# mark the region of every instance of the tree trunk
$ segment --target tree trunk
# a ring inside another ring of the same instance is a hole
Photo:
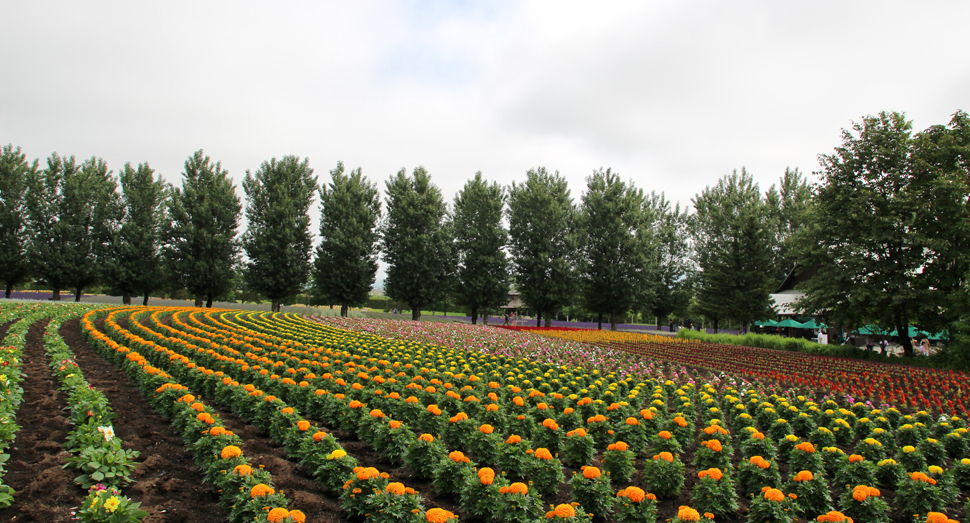
[[[420,307],[413,305],[412,306],[412,321],[419,321],[421,316],[421,311]]]
[[[718,323],[720,323],[716,320],[713,320],[712,322],[713,326],[714,334],[717,334],[718,332]]]
[[[473,325],[477,325],[478,316],[478,312],[476,308],[472,308],[471,311],[471,315],[472,323]]]
[[[897,314],[894,318],[894,322],[896,326],[897,336],[897,342],[901,344],[904,350],[905,357],[910,357],[914,356],[913,347],[908,334],[909,334],[908,321],[904,321],[902,316]]]
[[[600,313],[598,313],[597,322],[598,326],[598,330],[602,330],[602,321],[603,315],[600,311]]]
[[[483,324],[487,326],[488,325],[488,321],[489,315],[487,311],[483,314]]]
[[[616,316],[615,312],[611,312],[610,315],[610,319],[611,331],[616,331],[617,322],[616,320]]]
[[[207,296],[205,307],[207,308],[211,308],[212,307],[213,299],[211,295],[209,296]]]
[[[279,312],[280,308],[280,301],[278,298],[274,298],[272,299],[271,300],[271,312],[275,312],[273,313]]]
[[[553,316],[551,312],[547,311],[546,312],[544,316],[545,320],[545,327],[550,327],[552,326],[552,322]]]
[[[146,292],[144,295],[142,303],[143,306],[147,306],[149,302],[149,293]]]
[[[345,303],[341,305],[340,312],[340,316],[346,318],[348,315],[349,308],[348,304]]]
[[[51,300],[54,301],[61,301],[60,290],[59,288],[52,290],[52,296]]]
[[[83,287],[76,287],[75,292],[75,302],[80,302],[80,300],[82,292]]]
[[[541,321],[542,313],[537,311],[536,316],[536,327],[540,327],[541,325]]]
[[[5,288],[5,298],[9,300],[11,293],[13,289],[13,285],[8,283]]]
[[[130,306],[131,304],[131,296],[130,292],[127,292],[127,291],[123,293],[123,305],[127,305]]]
[[[194,306],[197,307],[201,308],[203,305],[203,297],[200,295],[196,297]]]

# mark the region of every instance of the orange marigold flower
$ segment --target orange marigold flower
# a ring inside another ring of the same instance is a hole
[[[723,474],[721,470],[717,468],[710,468],[710,469],[699,472],[698,475],[699,478],[709,477],[714,480],[722,480]]]
[[[582,473],[585,479],[595,479],[601,477],[601,472],[599,468],[595,467],[587,466],[582,467]]]
[[[718,440],[710,440],[702,442],[704,446],[715,452],[721,452],[723,449],[721,442]]]
[[[204,410],[204,406],[203,404],[199,402],[195,402],[190,405],[191,406],[189,407],[198,412],[203,412]]]
[[[622,441],[616,441],[618,442],[608,445],[607,450],[627,451],[629,447],[628,444]]]
[[[856,454],[853,454],[849,456],[848,460],[851,464],[852,463],[860,462],[864,460],[864,457],[860,455]]]
[[[488,404],[486,407],[486,411],[491,412],[493,412],[499,410],[499,406],[495,404]]]
[[[282,409],[282,413],[287,414],[292,414],[294,413],[294,409],[291,407],[285,407]]]
[[[356,476],[358,480],[363,481],[380,476],[380,472],[376,468],[372,467],[357,467],[355,470]]]
[[[810,481],[814,479],[814,474],[810,471],[804,470],[799,472],[794,476],[793,480],[797,482]]]
[[[555,507],[554,512],[555,516],[566,519],[575,517],[575,509],[571,505],[565,504],[560,504]]]
[[[493,482],[495,477],[495,473],[493,469],[486,467],[478,470],[478,476],[481,484],[486,485],[491,485]]]
[[[546,448],[539,448],[535,450],[535,457],[539,459],[545,460],[549,460],[553,459],[551,452]]]
[[[652,457],[655,460],[662,459],[666,461],[671,462],[673,461],[673,457],[671,453],[669,452],[662,452]]]
[[[673,420],[678,426],[683,427],[681,428],[687,427],[688,424],[684,417],[680,416],[676,416]]]
[[[435,404],[432,404],[427,406],[426,410],[433,415],[437,416],[442,414],[442,412],[439,407]]]
[[[640,411],[640,415],[646,420],[652,420],[652,419],[654,415],[653,411],[652,411],[648,409],[644,409]]]
[[[178,400],[180,402],[191,403],[195,401],[195,396],[191,394],[187,394],[183,396]]]
[[[508,488],[508,492],[515,494],[524,494],[522,495],[528,494],[528,486],[525,484],[520,482],[516,482],[511,484]]]
[[[313,438],[315,442],[319,442],[320,441],[328,436],[326,432],[320,431],[318,431],[313,434]]]
[[[558,424],[552,419],[548,418],[543,421],[542,426],[551,430],[558,430],[559,428]]]
[[[284,508],[272,508],[267,515],[267,519],[272,523],[277,523],[289,517],[289,511]]]
[[[215,419],[209,414],[204,412],[197,415],[197,419],[202,422],[208,424],[215,424]]]
[[[251,474],[252,470],[251,466],[247,465],[238,465],[233,469],[233,473],[242,476],[247,476]]]
[[[371,417],[376,418],[384,418],[385,414],[379,409],[374,409],[369,412]]]
[[[492,434],[494,431],[494,427],[488,424],[484,424],[479,427],[479,431],[485,434]]]
[[[624,497],[627,497],[631,502],[639,503],[643,501],[646,497],[646,493],[642,489],[632,486],[624,489]]]
[[[306,519],[305,515],[302,511],[298,510],[289,510],[289,516],[294,522],[299,523],[305,523]]]
[[[626,424],[632,426],[636,426],[640,424],[638,420],[636,418],[632,417],[628,417],[625,421]]]
[[[778,502],[784,501],[785,496],[780,489],[769,488],[768,490],[764,492],[764,497],[766,500]]]
[[[455,514],[443,509],[435,507],[430,509],[426,513],[426,521],[429,523],[445,523],[450,520],[456,518]]]
[[[667,440],[671,439],[672,435],[669,431],[664,430],[659,432],[659,437],[665,440]]]
[[[420,435],[418,439],[425,442],[430,443],[434,441],[434,437],[430,434],[425,433]]]
[[[938,512],[929,512],[925,523],[948,523],[949,519],[946,515]]]
[[[238,446],[230,445],[223,448],[221,452],[221,459],[232,459],[238,457],[242,455],[242,451]]]
[[[405,487],[403,483],[397,482],[389,483],[385,489],[386,492],[397,495],[403,495],[405,492]]]
[[[837,511],[831,511],[826,514],[820,516],[815,520],[821,522],[844,523],[854,523],[852,519],[846,516],[842,513]]]
[[[506,441],[507,444],[515,444],[520,443],[523,439],[519,436],[514,434],[509,436],[509,437]]]
[[[698,511],[694,509],[687,506],[680,506],[678,510],[677,516],[681,521],[690,522],[694,522],[699,521],[701,517]]]
[[[453,451],[447,456],[456,463],[461,462],[467,462],[471,461],[460,451]]]
[[[275,494],[275,490],[267,485],[261,483],[256,485],[251,488],[251,497],[254,498]]]
[[[808,453],[814,453],[816,450],[814,446],[811,442],[802,442],[795,446],[794,448],[802,451]]]
[[[862,485],[857,485],[853,490],[852,498],[856,501],[861,502],[870,497],[870,491],[868,486]]]
[[[574,430],[567,433],[567,437],[575,436],[582,437],[586,437],[587,433],[585,429],[581,428],[578,428]]]
[[[300,431],[307,431],[310,427],[310,422],[306,420],[301,420],[297,422],[297,426]]]
[[[936,484],[936,480],[930,477],[926,474],[922,472],[916,472],[911,474],[911,479],[915,481],[922,481],[934,485]]]
[[[752,438],[760,440],[764,440],[765,436],[763,433],[759,432],[754,432],[756,433],[752,433],[751,436]]]
[[[401,427],[403,422],[395,420],[391,420],[389,423],[390,428],[393,429],[397,429]]]
[[[227,430],[223,427],[219,426],[216,426],[209,430],[209,434],[212,436],[216,436],[223,435],[226,431]]]

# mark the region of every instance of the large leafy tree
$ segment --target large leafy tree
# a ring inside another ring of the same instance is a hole
[[[243,236],[243,245],[248,258],[244,275],[247,286],[270,299],[272,312],[280,311],[280,301],[301,291],[306,285],[309,279],[312,238],[309,228],[309,209],[318,186],[307,158],[302,161],[296,156],[285,156],[280,160],[273,159],[263,163],[255,173],[247,172],[242,184],[248,200],[246,210],[248,226]]]
[[[665,319],[674,312],[687,309],[690,301],[695,270],[688,231],[689,217],[686,209],[681,209],[679,203],[672,205],[663,194],[652,193],[644,200],[644,211],[650,224],[654,240],[654,247],[651,252],[657,272],[652,291],[644,305],[645,309],[658,318]]]
[[[159,288],[162,283],[159,277],[162,262],[160,250],[162,235],[166,218],[165,210],[169,189],[160,174],[156,179],[154,170],[146,163],[139,164],[136,169],[128,162],[119,175],[122,190],[120,216],[120,225],[115,233],[112,248],[113,257],[110,261],[110,283],[113,289],[123,295],[123,303],[130,304],[132,295],[143,295],[143,305],[147,305],[150,293]]]
[[[521,184],[513,183],[509,189],[508,209],[509,225],[509,249],[514,269],[513,278],[524,302],[538,312],[537,325],[545,315],[547,325],[551,325],[553,314],[570,303],[574,296],[577,281],[574,264],[577,248],[576,225],[576,212],[566,180],[557,173],[551,174],[543,167],[527,171],[527,180]]]
[[[766,194],[766,199],[775,227],[774,249],[775,265],[772,275],[773,283],[779,284],[795,268],[798,261],[798,250],[796,246],[798,234],[807,223],[813,194],[812,189],[806,179],[798,169],[786,168],[784,175],[780,178],[778,187],[773,185]]]
[[[386,201],[387,215],[382,227],[383,259],[388,265],[384,291],[390,299],[408,303],[412,309],[412,320],[420,319],[422,307],[433,303],[445,295],[452,276],[453,257],[451,247],[450,233],[445,222],[447,210],[439,188],[431,183],[430,176],[423,167],[416,167],[409,178],[403,168],[386,183]]]
[[[655,278],[652,235],[644,211],[644,196],[642,191],[622,181],[618,174],[600,169],[587,178],[587,191],[582,197],[579,229],[583,231],[581,246],[580,278],[584,302],[588,310],[597,314],[601,329],[603,314],[608,316],[612,331],[616,329],[617,316],[627,312],[638,303],[644,303],[653,290],[650,284]]]
[[[317,302],[341,304],[340,315],[346,317],[350,307],[365,304],[375,280],[380,236],[378,226],[382,214],[379,191],[377,185],[368,181],[359,167],[346,175],[343,163],[339,161],[336,168],[330,171],[331,183],[321,187],[319,194],[322,205],[320,228],[321,244],[317,247],[313,270],[314,290]]]
[[[172,191],[168,209],[169,224],[166,235],[167,241],[163,250],[174,287],[186,289],[196,299],[196,306],[201,306],[204,298],[207,307],[211,307],[213,300],[228,294],[233,290],[234,267],[238,258],[239,245],[236,236],[241,210],[241,203],[227,171],[199,150],[185,161],[182,187]]]
[[[111,228],[116,224],[118,206],[117,183],[104,161],[99,158],[92,158],[78,165],[73,157],[65,159],[54,153],[47,159],[48,167],[39,175],[30,178],[27,200],[31,237],[28,252],[32,273],[41,281],[52,287],[55,300],[60,300],[60,288],[71,287],[75,290],[75,301],[79,301],[84,288],[96,282],[103,272],[109,252]]]
[[[508,299],[509,281],[508,261],[504,251],[508,235],[502,224],[505,190],[495,182],[489,184],[483,180],[481,172],[477,172],[474,178],[468,181],[455,198],[452,226],[457,264],[457,286],[455,297],[458,304],[470,309],[473,324],[477,323],[479,311],[483,313],[487,324],[488,311],[505,303]]]
[[[802,287],[807,295],[801,306],[812,312],[825,313],[834,320],[853,326],[874,323],[885,329],[897,328],[898,340],[907,352],[912,352],[907,338],[909,324],[914,318],[919,303],[926,298],[925,289],[918,283],[920,268],[925,264],[924,249],[911,232],[915,214],[919,206],[908,190],[912,180],[913,125],[900,113],[881,113],[876,116],[868,116],[842,133],[842,144],[830,155],[820,155],[823,181],[817,192],[806,237],[807,261],[817,267],[817,273]]]
[[[27,281],[30,273],[27,257],[27,208],[25,199],[29,178],[36,177],[38,170],[38,162],[29,163],[19,147],[15,148],[9,143],[0,152],[0,246],[0,276],[5,286],[5,297],[9,298],[14,285]]]
[[[697,254],[698,269],[695,298],[697,310],[712,320],[716,328],[720,319],[735,319],[745,328],[751,322],[766,316],[769,312],[772,283],[770,276],[774,262],[772,249],[775,229],[770,209],[750,175],[743,167],[740,174],[736,170],[730,175],[721,178],[715,186],[706,188],[692,200],[695,210],[691,228]]]

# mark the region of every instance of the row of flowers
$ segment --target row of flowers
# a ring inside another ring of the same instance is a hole
[[[276,378],[277,379],[279,379],[278,375]],[[208,351],[209,350],[205,351],[208,352]],[[275,364],[276,363],[272,364],[275,365]],[[271,377],[270,379],[272,379]],[[198,332],[198,331],[197,330],[197,332]],[[289,370],[289,369],[288,368],[288,370]],[[373,412],[373,411],[372,410],[372,412]],[[797,441],[797,438],[796,439]],[[924,513],[925,513],[925,512],[924,511]]]
[[[35,321],[43,316],[44,312],[22,305],[6,305],[0,305],[0,325],[15,322],[8,327],[6,335],[0,344],[0,455],[3,455],[15,440],[20,428],[16,423],[16,416],[23,398],[23,390],[21,383],[24,378],[22,370],[23,351],[28,328]],[[0,459],[0,508],[10,506],[14,501],[14,489],[2,482],[5,475],[5,460]]]
[[[285,495],[274,487],[271,474],[261,466],[254,466],[242,452],[243,440],[223,425],[217,413],[193,394],[187,386],[158,366],[154,366],[138,351],[118,343],[94,327],[94,321],[119,315],[131,309],[90,311],[81,318],[82,332],[89,343],[104,357],[124,370],[156,410],[171,419],[174,427],[178,429],[205,476],[220,492],[222,506],[228,511],[230,523],[269,522],[286,522],[304,523],[306,517],[300,510],[287,510],[288,501]]]
[[[343,449],[333,436],[302,417],[298,411],[277,397],[256,392],[251,386],[245,387],[224,372],[210,370],[196,363],[191,349],[184,353],[179,353],[123,329],[109,316],[105,322],[105,333],[94,330],[93,325],[84,327],[92,332],[92,337],[105,336],[104,344],[109,347],[112,343],[122,348],[141,347],[152,362],[212,397],[220,404],[233,410],[247,421],[268,431],[273,439],[285,449],[289,457],[300,464],[317,478],[324,490],[340,498],[341,503],[352,516],[369,516],[368,521],[428,521],[453,519],[454,515],[435,507],[424,511],[422,499],[417,492],[399,482],[390,482],[388,474],[371,467],[363,467]],[[142,328],[141,332],[160,341],[165,338],[149,330]],[[128,325],[137,325],[140,314],[130,316]],[[160,310],[151,316],[157,322]],[[124,340],[127,346],[122,346],[114,340]],[[268,519],[275,521],[271,510]]]
[[[111,421],[116,417],[106,396],[87,382],[82,371],[74,360],[74,354],[58,333],[63,322],[80,315],[83,311],[75,307],[70,309],[47,307],[50,319],[44,331],[44,345],[52,373],[60,385],[59,389],[68,397],[68,417],[72,427],[63,446],[72,456],[66,460],[68,465],[81,473],[74,481],[89,493],[74,515],[81,521],[121,523],[141,521],[148,513],[142,510],[140,504],[123,495],[120,488],[130,483],[130,475],[136,467],[135,459],[140,453],[124,448],[122,439],[115,435]]]
[[[951,414],[968,415],[963,401],[970,391],[970,374],[960,372],[869,362],[852,359],[802,354],[776,350],[709,343],[644,333],[622,332],[582,329],[537,330],[527,329],[543,336],[597,345],[613,350],[620,350],[690,365],[722,370],[745,376],[775,380],[785,383],[811,387],[882,403],[897,403],[915,408],[923,408]]]

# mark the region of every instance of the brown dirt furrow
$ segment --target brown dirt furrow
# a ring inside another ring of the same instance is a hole
[[[57,523],[71,521],[71,512],[83,499],[85,492],[73,483],[74,473],[61,468],[69,454],[62,446],[71,426],[62,409],[67,406],[65,397],[58,392],[48,367],[43,345],[43,332],[49,320],[43,320],[35,323],[29,328],[24,349],[23,368],[26,376],[23,382],[24,396],[15,421],[21,428],[13,445],[8,451],[10,455],[4,482],[16,490],[14,504],[0,511],[0,521]]]
[[[75,359],[90,384],[106,395],[116,415],[113,424],[116,435],[125,442],[125,447],[140,452],[138,466],[132,476],[133,482],[124,489],[125,494],[142,504],[142,508],[149,513],[145,523],[197,523],[213,521],[225,521],[228,516],[219,504],[218,494],[207,484],[203,484],[204,475],[185,448],[183,440],[169,421],[154,411],[125,373],[103,358],[91,348],[81,336],[79,320],[75,319],[62,325],[59,333],[75,354]]]

